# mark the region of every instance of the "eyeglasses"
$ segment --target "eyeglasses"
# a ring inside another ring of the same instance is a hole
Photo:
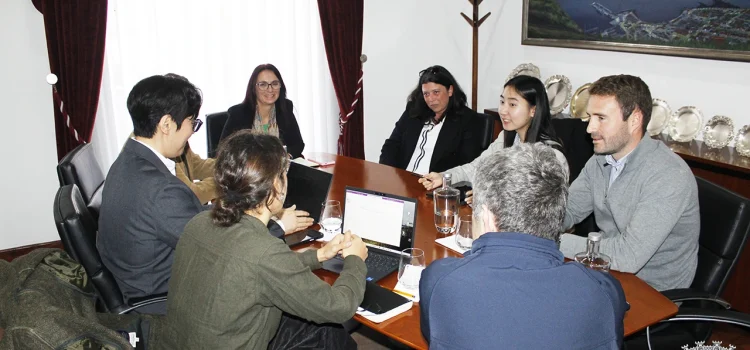
[[[268,90],[270,86],[273,90],[279,90],[281,86],[281,83],[277,80],[276,80],[270,83],[263,81],[257,83],[256,86],[261,90]]]
[[[203,121],[199,119],[195,118],[197,119],[191,119],[193,133],[197,132],[203,124]]]

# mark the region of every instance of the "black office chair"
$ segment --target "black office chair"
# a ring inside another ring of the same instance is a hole
[[[729,323],[750,328],[750,315],[730,310],[730,304],[719,297],[723,291],[740,256],[750,234],[750,200],[701,178],[697,178],[701,222],[697,270],[690,288],[663,291],[662,293],[674,302],[682,302],[676,315],[650,330],[650,342],[653,349],[675,348],[698,341],[706,341],[710,337],[713,322]],[[646,333],[625,340],[628,349],[648,349]]]
[[[576,119],[552,119],[551,122],[553,129],[562,142],[566,158],[568,162],[570,173],[570,184],[577,178],[587,162],[594,154],[593,143],[590,135],[585,131],[589,123]],[[589,232],[594,232],[599,231],[593,213],[574,227],[574,234],[587,238]]]
[[[482,121],[482,129],[480,135],[481,141],[481,145],[483,150],[487,149],[494,140],[494,129],[496,120],[499,120],[499,118],[493,115],[486,114],[482,113],[478,113],[478,115]]]
[[[104,187],[105,177],[96,158],[92,144],[88,143],[80,145],[63,157],[57,166],[57,170],[60,186],[76,184],[80,190],[83,199],[90,211],[95,221],[98,219],[99,207],[100,209],[102,191]]]
[[[73,258],[80,263],[93,283],[99,297],[97,306],[100,311],[121,314],[127,313],[147,305],[166,301],[166,295],[162,295],[136,299],[132,299],[130,305],[125,303],[121,292],[112,274],[104,265],[96,247],[97,225],[86,206],[77,186],[73,184],[60,187],[55,197],[53,208],[56,226],[65,250]]]
[[[206,124],[207,132],[206,130],[207,140],[207,153],[209,158],[215,158],[218,146],[223,129],[229,116],[228,112],[219,112],[206,115]]]

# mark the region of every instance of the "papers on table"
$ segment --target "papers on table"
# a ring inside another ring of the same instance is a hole
[[[301,157],[299,157],[292,160],[292,161],[298,164],[310,167],[316,167],[320,166],[320,164],[316,162],[312,162]]]
[[[392,291],[407,298],[415,302],[419,302],[420,299],[419,294],[419,282],[424,268],[422,267],[413,266],[409,265],[406,268],[404,273]],[[405,280],[411,280],[416,287],[412,288],[407,287],[403,282]]]
[[[342,232],[339,230],[334,231],[329,233],[329,232],[321,228],[319,231],[323,234],[323,237],[322,237],[318,240],[322,242],[326,242],[330,241]]]
[[[455,235],[445,237],[441,238],[435,240],[435,242],[444,246],[458,253],[462,254],[471,249],[464,249],[458,246]]]
[[[360,307],[356,313],[361,316],[372,322],[376,323],[380,323],[391,318],[407,311],[413,306],[413,302],[409,301],[387,312],[380,314],[375,314],[371,312],[365,310]]]

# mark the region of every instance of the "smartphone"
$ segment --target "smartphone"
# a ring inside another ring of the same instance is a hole
[[[319,239],[323,237],[322,233],[316,230],[311,229],[307,229],[302,231],[296,232],[282,237],[286,244],[291,247],[300,244],[312,241]]]

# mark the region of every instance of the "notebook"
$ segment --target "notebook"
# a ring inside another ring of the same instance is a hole
[[[379,280],[398,269],[401,252],[405,249],[413,247],[416,218],[416,199],[404,197],[347,186],[345,192],[343,222],[343,232],[349,231],[361,237],[368,247],[368,258],[364,261],[368,269],[367,280],[375,282]],[[339,273],[343,267],[343,259],[339,256],[323,263],[323,268],[332,272]]]
[[[287,175],[288,183],[287,192],[284,207],[289,207],[296,204],[298,210],[303,210],[308,212],[315,222],[319,222],[323,203],[325,202],[329,191],[333,176],[332,174],[313,168],[292,162]]]

